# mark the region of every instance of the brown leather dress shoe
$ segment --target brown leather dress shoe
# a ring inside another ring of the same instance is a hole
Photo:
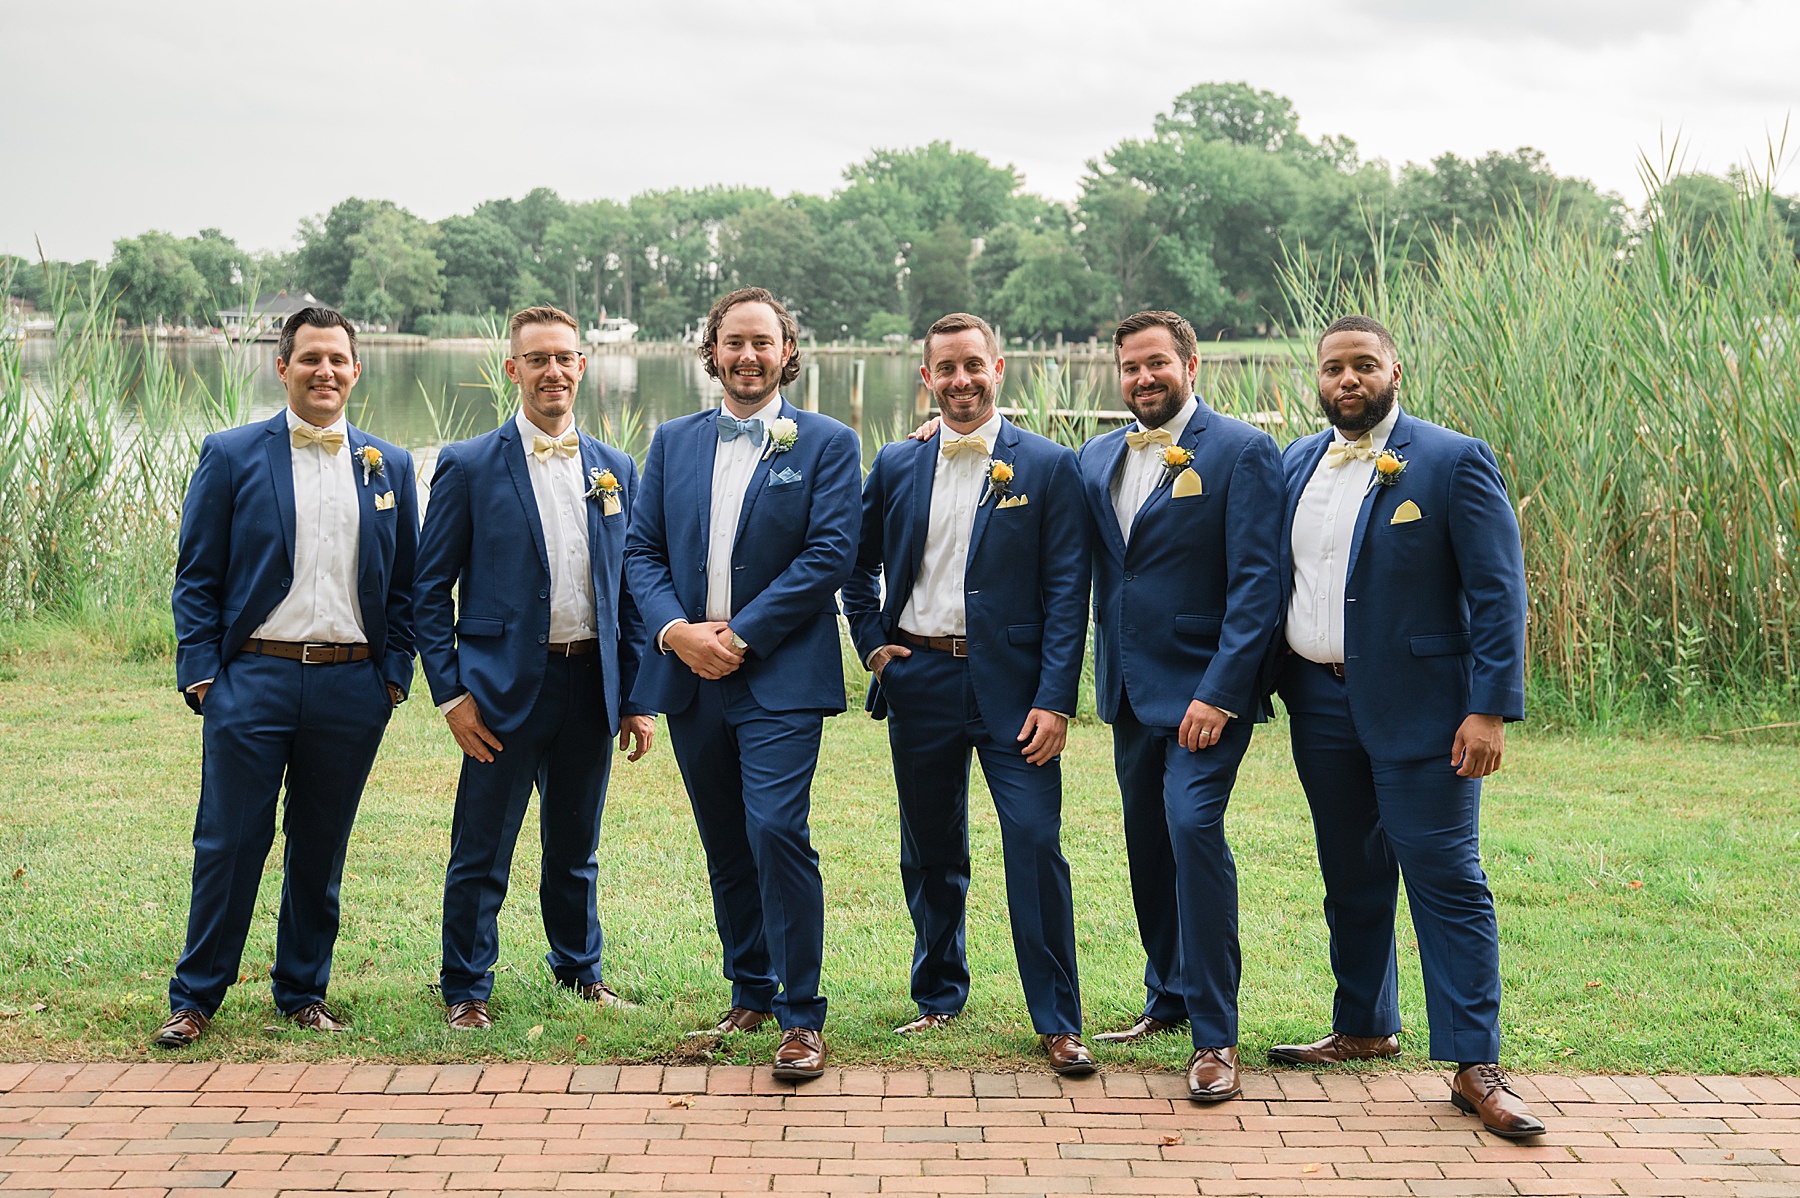
[[[715,1025],[684,1033],[684,1039],[713,1038],[754,1030],[773,1018],[772,1013],[734,1006],[721,1016]]]
[[[1545,1130],[1543,1123],[1531,1114],[1523,1099],[1513,1090],[1503,1070],[1496,1064],[1476,1064],[1455,1074],[1451,1084],[1451,1101],[1460,1111],[1478,1115],[1485,1130],[1504,1138],[1519,1139],[1542,1135]]]
[[[1093,1073],[1096,1068],[1095,1058],[1077,1033],[1042,1034],[1041,1042],[1054,1072],[1066,1076],[1083,1076]]]
[[[287,1015],[287,1019],[299,1027],[314,1031],[328,1033],[342,1032],[350,1030],[350,1026],[338,1018],[323,1001],[317,1001]]]
[[[1237,1096],[1241,1091],[1237,1048],[1229,1047],[1197,1049],[1190,1059],[1187,1069],[1188,1096],[1192,1101],[1204,1103],[1218,1102]]]
[[[493,1026],[486,1002],[482,1000],[468,1000],[452,1004],[447,1008],[446,1020],[450,1029],[460,1031],[486,1030]]]
[[[775,1079],[795,1081],[812,1080],[823,1075],[826,1047],[821,1033],[813,1028],[792,1027],[784,1030],[780,1044],[776,1052],[772,1072]]]
[[[602,1007],[623,1010],[634,1010],[639,1009],[638,1005],[623,998],[603,982],[597,981],[589,984],[571,987],[580,999],[594,1003]]]
[[[1130,1044],[1168,1032],[1180,1026],[1178,1023],[1168,1023],[1143,1014],[1129,1027],[1121,1030],[1100,1033],[1095,1036],[1096,1042],[1112,1044]]]
[[[174,1012],[160,1027],[151,1042],[153,1046],[165,1048],[182,1048],[194,1042],[205,1032],[210,1022],[208,1017],[196,1009],[186,1008]]]
[[[894,1034],[904,1036],[940,1029],[949,1025],[957,1016],[949,1013],[923,1013],[913,1020],[894,1029]]]
[[[1334,1031],[1321,1040],[1305,1045],[1278,1045],[1268,1049],[1268,1058],[1271,1064],[1302,1065],[1330,1065],[1359,1060],[1387,1059],[1399,1056],[1400,1052],[1397,1036],[1355,1037],[1340,1034]]]

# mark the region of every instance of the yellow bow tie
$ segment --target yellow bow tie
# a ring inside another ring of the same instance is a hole
[[[990,456],[990,450],[985,438],[978,435],[971,435],[952,440],[947,437],[940,452],[947,458],[953,459],[960,454],[974,454],[985,458]]]
[[[309,444],[315,444],[333,456],[344,446],[346,438],[343,432],[320,428],[305,423],[294,427],[291,432],[291,443],[293,448],[301,448]]]
[[[1351,460],[1372,461],[1377,455],[1373,447],[1370,434],[1365,434],[1354,442],[1336,437],[1326,450],[1324,462],[1327,468],[1336,468]]]
[[[535,434],[532,452],[540,463],[546,462],[554,453],[568,458],[575,456],[579,447],[579,435],[576,429],[572,428],[560,437],[548,437]]]
[[[1165,429],[1159,428],[1146,431],[1128,431],[1125,436],[1129,448],[1138,449],[1153,445],[1167,446],[1173,444],[1173,436]]]

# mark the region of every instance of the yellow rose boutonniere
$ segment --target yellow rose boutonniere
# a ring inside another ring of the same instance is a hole
[[[1161,455],[1165,472],[1161,483],[1168,484],[1193,462],[1193,451],[1178,445],[1170,445],[1163,448]]]
[[[619,483],[612,471],[593,468],[589,470],[590,487],[584,498],[592,499],[597,498],[606,499],[616,497],[619,487]]]
[[[1407,460],[1393,450],[1384,449],[1375,459],[1374,484],[1382,486],[1392,486],[1399,480],[1407,465]]]
[[[1009,494],[1014,477],[1014,468],[1010,463],[996,459],[990,462],[987,479],[987,485],[978,507],[987,502],[989,498],[1003,498]]]
[[[363,485],[367,486],[371,478],[375,476],[384,476],[384,464],[382,452],[372,444],[358,451],[357,457],[362,467],[363,475]]]

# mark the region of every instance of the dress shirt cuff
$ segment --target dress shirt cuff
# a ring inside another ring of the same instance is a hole
[[[660,653],[667,654],[668,650],[664,640],[670,628],[677,624],[688,623],[685,619],[678,619],[668,621],[658,632],[654,642],[657,649]]]
[[[1221,707],[1217,708],[1230,719],[1235,719],[1239,718],[1236,713]]]
[[[470,692],[465,691],[449,700],[437,705],[440,713],[447,715],[451,710],[471,697]]]
[[[197,694],[201,688],[210,685],[216,678],[208,678],[196,682],[185,688],[185,693],[193,694]]]

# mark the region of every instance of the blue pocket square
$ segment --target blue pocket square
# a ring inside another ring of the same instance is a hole
[[[767,485],[773,486],[799,482],[802,478],[802,474],[798,469],[790,468],[785,468],[779,471],[772,471],[768,476]]]

